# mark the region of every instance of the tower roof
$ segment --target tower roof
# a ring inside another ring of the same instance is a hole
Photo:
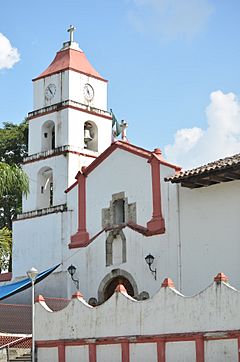
[[[86,57],[84,52],[79,48],[77,43],[73,42],[67,42],[63,44],[63,48],[59,51],[57,53],[54,59],[47,69],[41,73],[38,77],[34,78],[33,81],[35,81],[44,77],[61,72],[67,70],[71,70],[93,77],[101,80],[106,81],[91,65]]]

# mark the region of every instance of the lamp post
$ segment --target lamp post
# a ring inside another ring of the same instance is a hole
[[[27,275],[31,280],[32,288],[32,297],[31,301],[32,305],[32,362],[35,362],[35,331],[34,320],[35,314],[34,297],[34,285],[36,278],[38,274],[38,270],[33,267],[28,271],[27,270]]]
[[[71,277],[71,278],[76,286],[77,288],[78,291],[79,289],[79,281],[78,279],[74,279],[73,276],[74,275],[76,271],[76,267],[75,266],[71,264],[68,268],[67,270]]]
[[[145,258],[145,260],[149,267],[150,272],[151,271],[154,276],[154,277],[156,281],[156,268],[154,269],[151,268],[151,266],[154,260],[154,256],[153,256],[150,254],[148,254]]]

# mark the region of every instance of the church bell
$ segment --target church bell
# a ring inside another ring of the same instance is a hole
[[[91,137],[90,130],[89,129],[85,129],[84,132],[84,139],[85,143],[86,143],[92,140],[94,138]]]

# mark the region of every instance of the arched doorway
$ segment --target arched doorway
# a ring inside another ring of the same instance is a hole
[[[122,284],[125,288],[128,294],[133,297],[134,296],[134,292],[133,287],[128,279],[122,276],[118,276],[118,277],[113,278],[106,286],[104,290],[104,301],[105,301],[110,298],[113,294],[116,288],[119,284]]]
[[[125,288],[127,292],[130,296],[135,297],[138,295],[138,290],[137,285],[134,279],[131,274],[124,270],[120,269],[114,269],[108,274],[107,274],[101,282],[99,286],[98,293],[98,304],[100,304],[109,299],[114,292],[117,286],[117,285],[122,284]]]

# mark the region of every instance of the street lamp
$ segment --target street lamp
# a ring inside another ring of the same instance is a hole
[[[38,274],[38,270],[33,267],[28,271],[27,272],[27,276],[31,279],[32,289],[32,302],[31,300],[32,306],[32,362],[35,362],[35,336],[34,331],[35,333],[34,322],[35,313],[34,298],[34,285],[36,278]]]
[[[156,281],[156,268],[154,269],[151,268],[151,266],[154,260],[154,256],[153,256],[150,254],[148,254],[145,258],[145,260],[149,267],[150,272],[151,271],[154,276],[154,277]]]
[[[79,281],[78,279],[74,279],[73,276],[74,275],[76,271],[76,267],[75,266],[71,264],[68,268],[67,270],[71,277],[71,278],[76,286],[77,288],[78,291],[79,289]]]

